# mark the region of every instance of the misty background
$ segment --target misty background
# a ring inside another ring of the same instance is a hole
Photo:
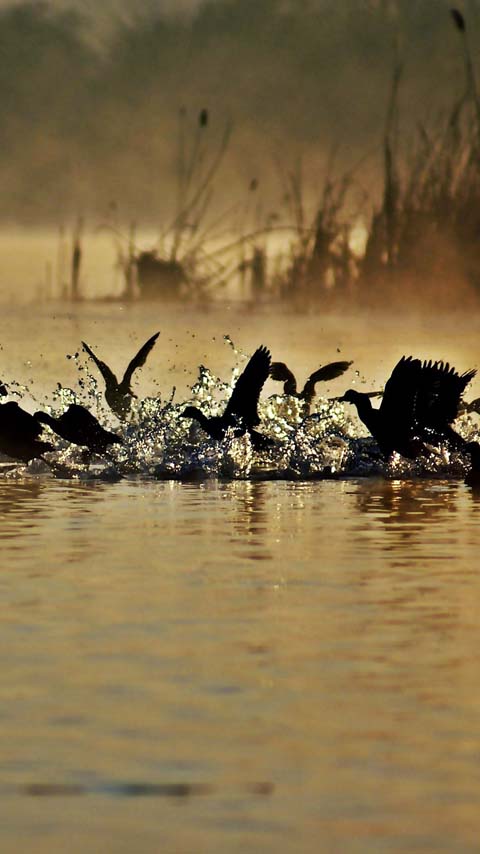
[[[395,55],[400,55],[404,63],[399,115],[405,145],[418,120],[433,123],[465,86],[462,50],[449,14],[450,3],[437,0],[298,0],[191,0],[164,2],[109,0],[98,10],[92,1],[0,3],[0,216],[3,223],[29,226],[56,225],[79,216],[102,221],[114,207],[125,222],[134,217],[141,226],[160,225],[175,206],[179,111],[185,109],[185,128],[194,136],[199,110],[208,107],[212,150],[218,143],[229,121],[233,128],[229,150],[214,185],[216,206],[245,194],[252,179],[258,180],[264,204],[274,207],[282,202],[278,173],[302,159],[309,193],[315,193],[332,147],[336,147],[335,172],[363,163],[356,173],[359,187],[374,200],[382,160],[381,145]],[[467,16],[473,57],[479,52],[480,4],[472,2],[458,5]]]

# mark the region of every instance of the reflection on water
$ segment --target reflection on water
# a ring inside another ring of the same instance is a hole
[[[41,505],[36,506],[36,501],[40,497],[45,486],[40,479],[34,478],[30,478],[20,482],[10,483],[7,481],[2,482],[0,492],[0,518],[2,523],[8,514],[12,513],[17,516],[25,513],[28,516],[42,511]]]
[[[480,641],[478,555],[480,545],[479,502],[462,483],[437,481],[211,482],[186,484],[132,480],[111,484],[64,481],[41,477],[0,483],[2,629],[0,702],[3,743],[0,788],[9,812],[0,831],[4,850],[109,850],[132,851],[180,850],[347,851],[477,850],[480,827],[477,808],[480,699],[476,650]],[[184,802],[181,822],[168,804]]]
[[[432,484],[420,481],[401,481],[377,479],[371,482],[366,481],[362,490],[357,492],[358,508],[361,513],[368,513],[375,516],[387,526],[401,522],[407,524],[407,528],[417,522],[420,526],[427,521],[431,524],[435,524],[443,519],[445,513],[453,513],[457,511],[456,494],[459,485],[455,483]]]
[[[179,483],[129,476],[116,484],[30,475],[0,478],[0,583],[1,605],[0,680],[2,851],[69,852],[296,852],[338,851],[347,854],[424,851],[477,852],[480,829],[478,810],[480,693],[478,689],[480,498],[458,480],[402,480],[372,478],[314,482],[214,481]],[[465,370],[478,358],[478,332],[467,324],[445,324],[440,331],[396,319],[321,318],[299,318],[256,316],[158,312],[159,307],[82,306],[57,318],[53,335],[51,313],[6,311],[1,318],[3,380],[28,384],[24,405],[32,409],[49,402],[57,381],[75,388],[79,376],[71,359],[82,338],[106,346],[112,365],[123,365],[126,352],[161,327],[158,343],[137,383],[140,396],[159,392],[165,401],[175,383],[179,400],[185,397],[201,362],[225,379],[231,375],[232,352],[220,338],[227,331],[246,352],[265,342],[275,355],[307,375],[314,358],[355,358],[359,388],[378,388],[403,352],[447,359]]]
[[[398,551],[408,560],[414,559],[414,551],[404,552],[408,547],[412,550],[426,545],[447,544],[446,537],[453,546],[455,538],[455,529],[462,526],[462,520],[457,518],[461,510],[458,499],[458,492],[463,489],[463,484],[447,482],[441,484],[418,481],[391,481],[377,480],[371,484],[365,483],[363,489],[356,494],[358,510],[362,514],[368,514],[374,521],[375,527],[380,526],[383,530],[381,548],[387,551]],[[445,526],[449,532],[438,537],[436,529],[437,524]],[[425,542],[425,530],[429,531],[428,543]],[[358,524],[362,530],[361,517]],[[431,537],[433,525],[435,535]]]
[[[109,781],[89,787],[77,784],[47,783],[34,783],[19,787],[19,794],[35,797],[69,797],[90,794],[96,794],[130,798],[149,797],[183,798],[219,794],[213,785],[198,783],[158,783]],[[269,782],[256,782],[244,785],[243,792],[259,796],[270,796],[274,790],[273,784]],[[225,790],[221,790],[220,794],[225,794]]]
[[[268,544],[271,513],[267,505],[269,495],[264,482],[245,482],[241,484],[233,483],[226,490],[234,503],[235,509],[233,523],[233,529],[242,540],[244,545],[249,548],[249,558],[255,560],[268,560],[273,558],[272,551],[268,548]]]

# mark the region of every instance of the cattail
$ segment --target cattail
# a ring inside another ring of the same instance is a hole
[[[199,125],[202,129],[208,125],[208,121],[209,117],[208,110],[205,108],[203,108],[200,113],[199,116]]]
[[[471,95],[476,109],[477,123],[478,128],[480,128],[480,100],[477,88],[475,72],[467,33],[465,20],[463,15],[457,8],[451,8],[450,13],[457,29],[462,35],[462,42],[465,66],[467,87]]]
[[[461,12],[455,8],[451,8],[450,12],[455,25],[460,32],[465,32],[466,27],[465,24],[465,20]]]

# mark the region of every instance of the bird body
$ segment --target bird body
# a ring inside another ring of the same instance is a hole
[[[446,362],[421,361],[410,356],[400,359],[387,382],[379,409],[373,409],[369,396],[351,389],[340,399],[355,404],[360,418],[378,443],[382,452],[387,456],[396,451],[406,457],[415,458],[426,449],[426,444],[437,445],[446,442],[456,448],[464,448],[465,440],[450,427],[458,414],[462,393],[475,375],[475,370],[459,374]]]
[[[160,333],[158,332],[151,337],[140,349],[130,362],[120,383],[116,376],[106,363],[100,360],[86,343],[82,341],[82,346],[97,366],[105,382],[105,398],[112,411],[121,419],[126,418],[130,410],[131,400],[135,395],[131,388],[131,381],[134,372],[145,364],[146,360]]]
[[[44,453],[55,450],[49,442],[40,441],[38,438],[43,428],[32,415],[24,410],[15,402],[8,402],[0,406],[0,452],[11,458],[28,463],[31,459],[40,458]]]
[[[228,430],[232,430],[234,436],[241,436],[248,432],[255,448],[273,446],[274,442],[254,429],[260,422],[258,411],[258,403],[261,390],[269,374],[271,359],[270,353],[266,347],[261,346],[254,353],[236,383],[224,412],[222,416],[207,417],[197,407],[187,406],[181,417],[196,419],[205,432],[215,439],[222,440],[225,436]]]
[[[104,454],[111,444],[122,444],[122,439],[115,434],[104,429],[93,415],[84,407],[77,404],[71,404],[68,408],[60,417],[56,418],[44,412],[36,412],[34,417],[39,424],[47,424],[55,433],[71,443],[86,447],[94,453]]]

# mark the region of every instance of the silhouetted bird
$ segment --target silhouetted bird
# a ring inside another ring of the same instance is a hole
[[[260,423],[257,407],[261,390],[269,374],[271,359],[269,350],[262,345],[254,353],[236,383],[223,415],[214,417],[207,417],[196,406],[187,406],[181,417],[196,419],[205,431],[213,438],[219,440],[223,439],[228,429],[232,429],[234,436],[241,436],[248,432],[255,448],[259,449],[274,446],[274,441],[253,429]]]
[[[34,414],[34,418],[41,424],[47,424],[57,435],[74,444],[87,447],[91,451],[100,455],[105,454],[108,447],[113,444],[122,444],[122,439],[115,434],[104,429],[93,415],[85,408],[77,404],[71,404],[68,408],[59,418],[55,418],[48,414],[40,411]]]
[[[273,380],[284,382],[283,390],[284,394],[293,396],[305,402],[307,413],[308,414],[312,400],[315,396],[315,385],[319,382],[332,380],[342,375],[351,365],[352,361],[340,361],[333,362],[321,367],[309,376],[301,392],[297,392],[297,382],[295,377],[285,363],[277,362],[272,363],[270,370],[270,376]]]
[[[34,416],[24,410],[15,402],[8,402],[0,406],[0,452],[14,459],[28,463],[31,459],[41,458],[44,453],[55,450],[50,443],[37,440],[43,429]]]
[[[378,410],[373,408],[369,396],[353,390],[348,390],[343,397],[344,401],[355,404],[360,418],[378,443],[382,452],[387,456],[396,451],[405,457],[414,458],[424,451],[426,444],[437,445],[446,442],[455,448],[465,448],[466,441],[450,427],[457,416],[461,397],[466,387],[475,375],[475,369],[460,375],[447,363],[421,361],[412,357],[402,357],[394,369],[385,387],[381,404]]]
[[[470,455],[471,463],[471,468],[465,478],[465,483],[474,488],[480,488],[480,445],[476,442],[470,442],[465,445],[465,451]]]
[[[105,397],[108,404],[114,413],[121,419],[125,418],[128,414],[131,404],[131,398],[136,396],[133,392],[130,385],[133,374],[136,370],[143,366],[160,333],[158,332],[149,339],[141,348],[129,364],[120,383],[115,375],[106,363],[97,358],[97,357],[86,343],[82,341],[82,346],[88,354],[94,361],[98,368],[105,382]]]

